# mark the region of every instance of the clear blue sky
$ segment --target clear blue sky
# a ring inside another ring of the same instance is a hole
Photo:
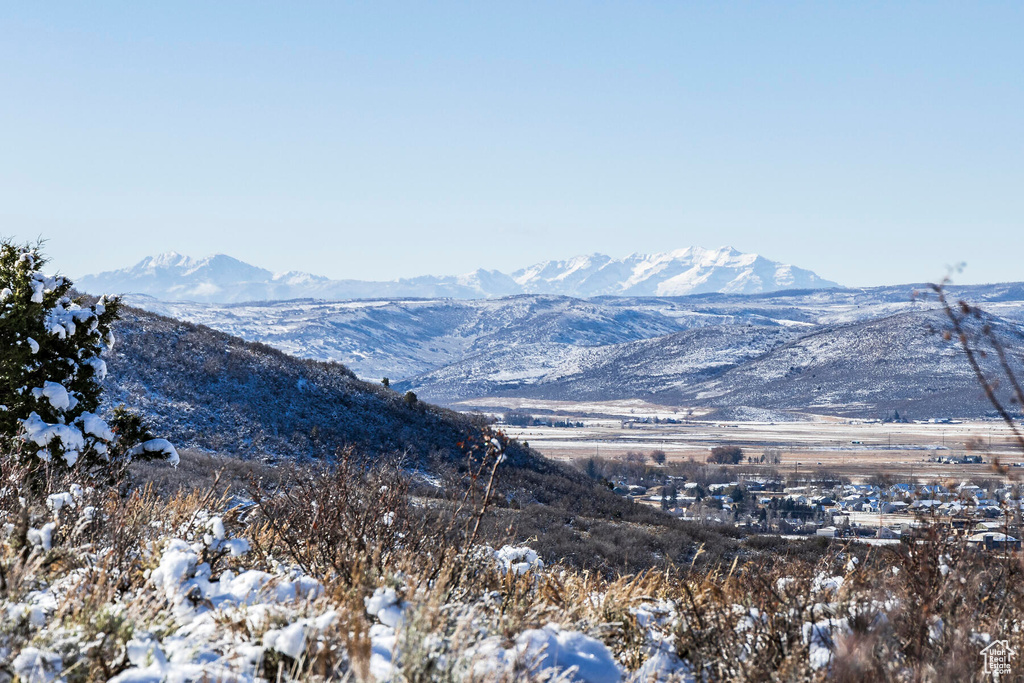
[[[535,261],[597,251],[615,255],[727,244],[815,270],[847,285],[868,285],[936,279],[951,262],[967,261],[960,283],[1024,278],[1024,3],[505,3],[177,3],[4,3],[0,13],[0,233],[21,238],[46,236],[55,266],[72,275],[126,266],[149,254],[172,250],[199,256],[221,251],[273,270],[301,269],[336,277],[373,278],[459,273],[482,267],[511,270]]]

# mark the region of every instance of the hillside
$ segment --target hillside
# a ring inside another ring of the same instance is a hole
[[[304,681],[477,681],[481,683],[678,683],[775,680],[784,671],[787,680],[977,680],[978,663],[998,637],[1008,634],[1015,649],[1023,646],[1015,625],[1024,605],[1017,564],[968,546],[964,539],[935,528],[908,543],[876,547],[823,537],[798,543],[765,536],[750,538],[733,562],[710,557],[705,539],[672,539],[658,546],[659,570],[638,572],[630,563],[644,528],[631,522],[610,530],[571,517],[528,543],[491,545],[477,534],[469,511],[428,509],[409,491],[410,479],[388,467],[343,467],[332,473],[291,472],[270,488],[255,482],[244,509],[215,489],[187,489],[165,498],[145,487],[126,497],[74,481],[50,484],[40,492],[15,476],[0,499],[0,578],[0,673],[4,680],[29,683],[199,681],[250,683]],[[540,551],[537,543],[568,529],[588,534],[592,548],[617,550],[622,561],[603,573],[581,568],[571,552],[589,552],[578,544],[561,554]],[[673,557],[682,546],[694,550],[691,559]]]
[[[704,327],[647,340],[595,348],[583,348],[554,344],[514,346],[493,355],[479,355],[395,385],[442,402],[492,396],[523,397],[556,400],[611,400],[635,397],[666,405],[793,410],[862,417],[882,417],[895,411],[914,417],[978,417],[992,411],[959,347],[929,330],[943,329],[944,317],[937,311],[907,311],[876,320],[814,327],[810,333],[796,328],[740,325]],[[996,318],[1001,337],[1009,349],[1024,350],[1024,337],[1015,323]]]
[[[248,340],[266,343],[298,357],[340,361],[364,378],[376,380],[384,376],[399,380],[459,361],[466,357],[514,345],[549,342],[585,346],[599,346],[655,337],[686,328],[686,317],[670,316],[656,310],[638,311],[625,307],[563,297],[530,295],[491,300],[463,301],[444,299],[429,299],[334,302],[304,301],[270,302],[231,305],[168,303],[148,298],[128,297],[130,304],[168,316],[209,326]]]
[[[906,417],[979,417],[992,411],[959,345],[945,340],[937,331],[946,328],[945,316],[939,311],[910,311],[875,320],[828,327],[812,332],[697,385],[666,392],[665,400],[723,407],[745,406],[772,409],[800,409],[847,416],[882,417],[897,410]],[[1024,335],[1017,324],[995,317],[990,323],[1013,358],[1019,359],[1024,348]],[[998,375],[994,356],[981,361],[994,377]],[[1019,373],[1020,362],[1012,361]]]
[[[911,292],[927,288],[911,285],[865,289],[800,290],[752,295],[706,294],[683,297],[601,297],[587,300],[547,295],[526,295],[489,300],[416,299],[337,302],[297,301],[227,305],[172,303],[136,297],[129,300],[150,310],[201,323],[308,358],[340,360],[360,376],[373,380],[388,375],[395,387],[444,404],[488,396],[599,400],[641,398],[671,405],[778,408],[878,417],[896,409],[923,417],[985,415],[988,411],[961,359],[945,357],[954,350],[926,332],[945,323],[935,315],[935,301],[912,299]],[[955,288],[950,295],[979,303],[999,319],[1011,345],[1018,346],[1016,331],[1024,320],[1024,288],[1018,283]]]
[[[127,307],[115,328],[118,343],[107,361],[109,373],[105,381],[106,401],[111,406],[122,403],[142,410],[153,422],[158,431],[184,446],[242,455],[268,455],[293,458],[332,455],[338,447],[350,445],[375,453],[404,452],[422,460],[429,455],[455,457],[458,443],[473,424],[469,417],[420,402],[409,406],[400,394],[360,380],[341,364],[297,359],[265,345],[247,342],[224,333]]]
[[[796,337],[797,331],[785,326],[709,325],[655,338],[598,347],[586,347],[554,343],[515,345],[487,354],[480,354],[438,370],[411,378],[396,385],[399,389],[412,389],[433,401],[451,402],[484,396],[514,396],[569,400],[611,400],[625,398],[663,398],[671,392],[682,390],[744,362],[760,356]]]

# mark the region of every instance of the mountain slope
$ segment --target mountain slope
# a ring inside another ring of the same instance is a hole
[[[878,417],[895,410],[908,417],[977,417],[992,411],[958,344],[944,339],[935,331],[945,329],[946,321],[941,311],[908,311],[875,320],[825,328],[806,335],[699,384],[666,392],[665,400],[723,407],[744,406],[772,409],[801,409],[843,415]],[[1024,351],[1024,335],[1018,325],[998,317],[990,321],[1012,358],[1019,359]],[[995,359],[980,360],[996,377]],[[1009,393],[1002,392],[1009,406]],[[1020,362],[1013,361],[1020,373]]]
[[[126,307],[115,329],[118,342],[107,361],[109,373],[105,382],[105,401],[109,407],[123,404],[142,410],[154,424],[156,431],[183,446],[244,455],[273,455],[295,458],[333,455],[338,447],[353,446],[370,453],[404,452],[417,459],[436,457],[459,458],[457,443],[474,424],[468,417],[421,402],[409,406],[398,393],[359,380],[341,364],[296,359],[264,345],[246,342],[223,333]]]
[[[780,326],[716,325],[696,328],[661,337],[599,347],[584,347],[553,343],[510,346],[490,354],[481,354],[397,384],[395,388],[412,390],[428,399],[445,403],[486,396],[538,397],[559,400],[610,400],[626,398],[662,398],[669,392],[681,390],[751,359],[756,358],[798,336],[795,330]]]
[[[548,342],[586,346],[599,346],[660,336],[686,327],[689,323],[687,316],[667,316],[656,310],[643,311],[562,297],[518,296],[504,299],[463,301],[430,299],[417,300],[340,302],[291,301],[228,305],[170,303],[130,296],[130,303],[154,312],[206,325],[249,340],[263,342],[300,357],[339,360],[364,378],[377,379],[386,375],[394,379],[414,376],[461,360],[465,357],[515,345]]]
[[[944,314],[934,310],[915,310],[872,320],[820,327],[810,330],[789,327],[719,326],[698,328],[654,339],[590,349],[552,344],[510,348],[492,357],[478,356],[399,383],[398,387],[446,404],[483,397],[520,397],[563,401],[638,398],[665,405],[716,407],[725,415],[743,415],[745,407],[768,411],[797,411],[872,418],[898,413],[913,418],[986,416],[992,410],[959,347],[934,331],[944,329]],[[1024,334],[1016,322],[994,317],[991,323],[1013,359],[1024,357]],[[993,355],[982,361],[993,377],[999,376]],[[1006,405],[1013,405],[1007,389],[999,390]],[[1014,361],[1017,373],[1024,376],[1020,361]]]
[[[392,380],[411,379],[478,356],[482,360],[514,354],[512,346],[552,344],[582,347],[599,347],[657,338],[698,327],[743,325],[796,327],[808,331],[819,326],[880,317],[904,310],[921,309],[928,304],[910,301],[910,286],[865,290],[826,290],[750,295],[710,294],[661,298],[605,297],[586,300],[544,295],[525,295],[493,300],[410,300],[333,302],[299,301],[220,305],[161,301],[146,297],[128,297],[130,304],[164,315],[201,324],[252,341],[264,342],[298,357],[340,361],[363,378],[375,380],[388,375]],[[1004,304],[1004,309],[1020,305],[1020,301]]]
[[[229,305],[170,303],[139,297],[130,300],[153,311],[207,325],[308,358],[339,360],[373,382],[386,375],[397,389],[412,389],[425,399],[448,404],[485,396],[591,400],[641,398],[665,404],[720,407],[743,406],[877,416],[895,409],[918,416],[983,415],[987,412],[962,359],[945,357],[954,350],[926,331],[944,324],[932,301],[911,300],[912,285],[855,290],[811,290],[742,295],[712,293],[682,297],[600,297],[586,300],[544,295],[525,295],[493,300],[414,300],[334,302],[295,301]],[[1015,283],[957,288],[950,296],[982,303],[1010,336],[1024,320],[1024,286]]]
[[[529,293],[590,297],[604,295],[674,296],[705,292],[752,293],[790,289],[827,288],[838,286],[809,271],[724,247],[714,251],[693,247],[662,254],[646,255],[635,254],[621,260],[598,254],[561,261],[548,261],[510,274],[480,269],[461,276],[423,276],[385,282],[335,280],[300,272],[275,274],[222,254],[198,260],[172,252],[147,258],[132,267],[78,278],[78,288],[93,293],[143,294],[164,300],[223,303],[311,298],[328,300],[417,297],[490,298]]]

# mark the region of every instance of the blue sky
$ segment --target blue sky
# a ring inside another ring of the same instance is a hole
[[[482,267],[510,270],[541,260],[597,251],[614,255],[726,244],[805,267],[848,285],[869,285],[937,279],[951,263],[967,262],[961,283],[1024,279],[1024,4],[1020,3],[379,3],[174,3],[6,3],[0,14],[0,232],[21,239],[44,235],[55,266],[72,275],[126,266],[149,254],[172,250],[199,256],[222,251],[272,270],[306,270],[334,277],[385,279],[429,273],[449,275]]]

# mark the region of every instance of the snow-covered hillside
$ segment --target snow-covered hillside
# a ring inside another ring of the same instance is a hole
[[[180,446],[248,456],[280,456],[294,459],[330,457],[340,443],[353,446],[368,454],[402,451],[413,461],[462,457],[458,443],[472,425],[470,418],[420,402],[410,405],[400,394],[386,389],[377,382],[362,382],[342,365],[301,360],[262,345],[248,343],[216,331],[126,308],[113,330],[119,342],[106,358],[109,370],[103,384],[105,409],[127,404],[144,415],[155,431]]]
[[[741,295],[708,294],[683,297],[604,297],[587,300],[547,295],[525,295],[489,300],[423,299],[332,302],[298,301],[226,305],[164,302],[146,297],[129,297],[128,302],[151,311],[218,329],[248,340],[264,342],[298,357],[340,361],[360,376],[374,382],[388,376],[396,388],[413,390],[427,400],[448,403],[489,395],[598,400],[642,397],[675,404],[809,407],[865,412],[913,406],[940,414],[958,414],[957,407],[975,414],[986,411],[960,361],[947,359],[940,338],[926,335],[928,325],[941,325],[941,318],[921,316],[936,304],[911,298],[911,285],[860,290],[840,289]],[[1005,334],[1014,334],[1024,317],[1024,288],[1014,284],[967,287],[956,292],[1003,319]],[[804,376],[791,368],[813,369]],[[807,385],[814,378],[830,378]],[[800,348],[799,359],[789,359]]]
[[[398,381],[472,359],[481,363],[512,353],[548,345],[537,357],[537,362],[554,363],[552,345],[595,349],[644,340],[651,340],[678,332],[710,326],[729,328],[750,325],[788,328],[808,332],[823,326],[867,320],[928,306],[909,299],[910,286],[870,290],[838,290],[753,296],[711,295],[671,298],[605,298],[585,300],[545,295],[528,295],[486,300],[412,299],[329,302],[306,300],[223,305],[161,301],[149,297],[127,296],[128,304],[162,315],[204,325],[247,340],[265,343],[298,357],[342,362],[360,377],[375,381],[385,376]],[[1005,309],[1024,308],[1018,300],[1002,303]]]
[[[362,298],[435,297],[468,298],[490,298],[529,293],[590,297],[605,295],[674,296],[708,292],[757,293],[791,289],[829,288],[838,286],[812,272],[726,247],[715,250],[692,247],[662,254],[634,254],[621,260],[598,254],[561,261],[546,261],[510,274],[480,269],[461,276],[425,276],[382,282],[331,279],[302,272],[273,273],[225,255],[196,259],[173,252],[144,259],[130,268],[80,277],[77,285],[86,292],[146,294],[163,300],[225,303],[310,298],[333,300]]]

